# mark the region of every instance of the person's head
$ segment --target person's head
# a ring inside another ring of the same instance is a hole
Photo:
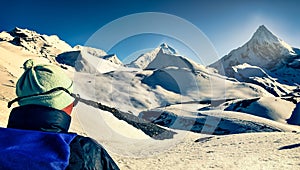
[[[17,100],[20,106],[33,105],[39,105],[53,108],[58,110],[62,110],[70,115],[73,107],[74,98],[70,95],[73,91],[73,82],[64,72],[60,67],[50,64],[36,64],[33,60],[29,59],[23,64],[25,71],[19,79],[16,85],[16,94],[19,97],[8,104],[10,105]]]

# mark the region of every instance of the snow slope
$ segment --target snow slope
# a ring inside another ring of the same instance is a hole
[[[225,110],[236,111],[242,112],[266,118],[280,122],[287,123],[287,120],[290,118],[295,107],[295,104],[291,102],[274,97],[260,97],[262,98],[257,98],[244,100],[240,100],[231,102],[228,103],[226,108],[225,109]]]
[[[182,142],[160,154],[154,155],[150,157],[123,157],[119,155],[112,155],[121,169],[149,169],[158,170],[162,169],[166,170],[181,169],[207,169],[222,170],[226,169],[237,170],[250,170],[257,169],[280,170],[285,169],[296,170],[300,168],[299,163],[300,151],[299,142],[300,136],[296,133],[276,133],[253,133],[232,135],[220,136],[213,136],[192,134],[188,134]]]
[[[160,70],[133,70],[130,68],[124,68],[113,71],[99,74],[83,72],[76,72],[74,76],[75,86],[78,93],[89,99],[94,99],[109,106],[121,109],[122,111],[131,112],[136,115],[141,111],[148,109],[171,104],[209,99],[243,98],[242,99],[264,96],[273,96],[258,85],[230,81],[223,77],[203,72],[193,72],[189,70],[177,68],[167,68]]]
[[[183,96],[188,96],[192,98],[190,100],[208,99],[227,98],[247,98],[251,96],[258,96],[271,95],[261,87],[251,84],[243,83],[239,83],[227,80],[227,79],[212,73],[203,71],[199,71],[195,72],[184,68],[168,67],[167,68],[155,70],[150,74],[143,77],[142,82],[153,88],[161,87],[164,89]],[[236,91],[237,88],[240,91]]]
[[[268,73],[259,67],[257,66],[252,66],[246,63],[245,63],[241,65],[231,66],[234,71],[233,77],[237,79],[238,81],[251,83],[256,84],[262,87],[268,91],[275,96],[281,96],[286,95],[292,92],[295,88],[295,87],[279,83],[276,78],[271,77]]]

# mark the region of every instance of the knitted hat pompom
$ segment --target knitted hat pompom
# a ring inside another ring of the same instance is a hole
[[[26,61],[25,61],[23,65],[23,68],[26,70],[31,69],[34,65],[34,63],[35,65],[34,60],[30,59]]]

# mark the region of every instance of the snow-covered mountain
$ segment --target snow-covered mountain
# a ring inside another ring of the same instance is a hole
[[[148,52],[141,55],[135,60],[131,62],[131,63],[126,66],[131,67],[132,67],[144,69],[154,60],[157,56],[165,54],[172,55],[179,55],[176,50],[171,47],[167,44],[166,43],[162,43],[160,46]]]
[[[193,102],[201,100],[232,99],[241,99],[279,96],[290,92],[289,86],[282,85],[266,71],[257,66],[252,66],[248,64],[238,65],[234,65],[231,67],[233,75],[239,81],[234,81],[224,76],[215,73],[214,70],[198,64],[191,60],[177,53],[175,49],[164,43],[155,49],[141,56],[130,64],[141,68],[136,70],[128,67],[124,67],[121,61],[114,55],[110,55],[102,50],[89,47],[79,46],[72,48],[67,48],[63,41],[50,41],[48,36],[39,34],[30,30],[16,28],[14,31],[1,33],[1,41],[8,43],[5,47],[12,46],[15,51],[15,47],[25,46],[27,42],[35,49],[41,45],[41,41],[45,41],[44,44],[54,44],[50,47],[62,46],[64,50],[69,49],[61,53],[55,58],[62,66],[74,68],[77,72],[75,78],[79,76],[78,91],[88,98],[93,99],[106,104],[138,115],[140,111],[167,105],[178,103]],[[256,50],[255,57],[263,57],[262,53],[257,51],[262,43],[273,47],[276,42],[281,55],[294,55],[295,51],[286,45],[272,34],[262,25],[257,31],[249,42],[239,49],[252,49],[251,55]],[[97,91],[85,87],[80,83],[85,82],[94,82]],[[43,51],[33,51],[24,50],[38,56],[44,54]],[[20,44],[15,44],[16,39],[22,40]],[[99,93],[100,98],[93,96]],[[271,88],[274,92],[269,94]],[[98,90],[105,93],[101,95]],[[239,59],[236,53],[235,59]],[[277,54],[273,54],[273,59]]]
[[[17,27],[12,30],[8,32],[4,31],[0,33],[0,41],[6,41],[11,43],[14,45],[22,47],[25,50],[37,55],[45,57],[54,57],[59,54],[66,51],[71,51],[72,47],[55,35],[47,36],[49,35],[42,35],[34,31],[33,31],[26,29],[22,29]]]
[[[215,68],[223,75],[237,79],[239,81],[253,83],[261,86],[276,96],[286,95],[292,93],[295,88],[295,85],[300,83],[299,65],[299,50],[292,47],[276,36],[263,25],[261,25],[256,31],[250,40],[245,44],[243,46],[231,51],[229,54],[209,66]]]
[[[89,47],[85,46],[77,45],[72,49],[75,51],[80,51],[82,53],[88,54],[93,56],[107,60],[115,64],[119,65],[123,65],[123,64],[119,59],[116,54],[108,54],[104,51],[100,49]]]
[[[142,55],[128,65],[130,67],[134,67],[138,68],[151,70],[158,69],[162,69],[168,67],[174,67],[184,69],[188,69],[193,71],[197,70],[201,70],[205,68],[204,66],[198,64],[186,57],[182,56],[176,52],[176,50],[165,43],[162,43],[161,45],[153,50]]]
[[[56,61],[58,61],[58,63],[67,65],[75,68],[77,70],[76,71],[92,73],[98,73],[96,72],[102,73],[109,72],[117,69],[120,67],[124,67],[122,63],[115,54],[111,55],[100,49],[92,48],[91,47],[79,46],[79,45],[74,47],[72,51],[65,52],[60,54],[56,57]]]
[[[81,86],[77,86],[78,93],[86,94],[86,97],[100,102],[112,107],[138,115],[141,111],[153,108],[170,105],[178,103],[195,102],[201,100],[212,101],[218,99],[222,100],[231,99],[239,99],[244,100],[251,98],[272,97],[276,94],[285,93],[286,87],[278,83],[264,71],[258,67],[251,66],[246,64],[233,67],[234,70],[240,72],[238,80],[249,82],[247,83],[241,83],[215,73],[213,69],[207,68],[179,54],[171,47],[164,43],[152,51],[145,54],[132,63],[139,61],[148,61],[139,69],[133,70],[129,67],[112,67],[101,59],[104,57],[98,55],[108,55],[101,50],[84,47],[76,47],[79,51],[66,52],[61,54],[56,58],[60,63],[64,63],[73,67],[79,72],[75,74],[80,77],[78,84],[82,82],[90,82],[95,85],[96,91],[92,91]],[[103,62],[105,66],[109,66],[108,70],[98,66],[99,62]],[[279,88],[274,89],[271,87],[272,83],[277,83]],[[269,94],[268,88],[272,89],[276,92]],[[292,111],[285,113],[290,116]],[[97,72],[105,74],[90,74]],[[221,111],[227,107],[219,108]],[[257,79],[256,75],[262,79]],[[151,55],[151,60],[148,59]]]
[[[129,64],[126,66],[131,67],[145,69],[149,64],[150,63],[151,63],[158,54],[161,49],[165,47],[166,47],[168,46],[163,44],[153,50],[148,52],[141,55],[135,60],[133,61]]]
[[[247,43],[240,47],[230,52],[230,53],[211,65],[213,67],[219,68],[221,64],[227,76],[232,74],[232,66],[238,65],[246,63],[254,66],[258,66],[264,69],[272,70],[278,68],[287,59],[291,57],[295,57],[297,55],[293,48],[282,40],[277,37],[271,32],[262,24],[256,31],[252,37]]]

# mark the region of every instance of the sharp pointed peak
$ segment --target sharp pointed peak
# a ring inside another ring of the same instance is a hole
[[[167,44],[168,43],[163,42],[159,47],[162,51],[163,53],[170,54],[177,54],[176,50]]]
[[[260,25],[257,30],[264,31],[269,31],[265,25]]]
[[[271,42],[278,42],[280,41],[278,37],[271,32],[265,25],[260,25],[256,31],[253,35],[251,39],[251,40],[255,40],[257,42],[266,42],[264,41]]]
[[[254,35],[257,34],[259,35],[264,34],[269,34],[275,36],[265,25],[260,25],[254,34]]]

